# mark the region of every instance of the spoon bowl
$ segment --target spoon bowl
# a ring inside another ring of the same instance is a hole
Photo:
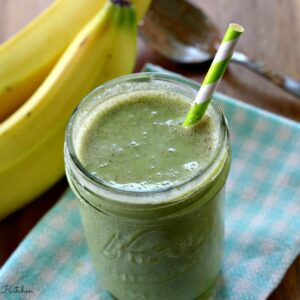
[[[139,30],[142,37],[150,46],[164,56],[178,63],[187,64],[196,64],[206,62],[214,57],[220,42],[219,35],[216,27],[202,10],[199,9],[189,2],[180,0],[167,1],[163,0],[153,1],[149,11],[145,17],[142,25]],[[194,30],[199,27],[202,30]]]

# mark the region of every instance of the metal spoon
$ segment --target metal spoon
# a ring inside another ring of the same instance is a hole
[[[206,62],[212,60],[220,43],[219,35],[215,26],[202,10],[185,0],[154,0],[149,11],[145,17],[142,26],[140,26],[140,34],[149,45],[164,56],[176,62],[186,64],[197,64]],[[287,76],[280,75],[263,64],[252,60],[244,54],[239,52],[235,52],[232,57],[232,62],[239,64],[249,69],[268,80],[277,86],[299,98],[300,98],[300,82],[297,81]]]

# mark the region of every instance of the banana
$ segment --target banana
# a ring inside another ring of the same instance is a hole
[[[152,1],[153,0],[132,0],[132,2],[135,6],[136,10],[137,18],[138,21],[142,20],[142,19],[146,13]]]
[[[72,111],[84,96],[98,85],[114,77],[132,72],[135,63],[137,30],[135,10],[126,0],[110,0],[101,10],[80,32],[67,49],[46,79],[32,96],[13,114],[0,125],[0,219],[27,203],[42,193],[64,175],[63,146],[65,128]]]
[[[64,51],[80,30],[96,13],[108,0],[55,0],[49,8],[21,31],[5,43],[0,46],[0,122],[2,121],[15,111],[28,99],[47,76]],[[138,19],[141,19],[149,6],[151,0],[132,0],[136,6]]]
[[[20,106],[33,92],[41,83],[57,61],[62,53],[75,36],[79,31],[105,2],[105,0],[57,0],[43,13],[27,26],[19,33],[14,36],[0,47],[0,121],[3,120]]]

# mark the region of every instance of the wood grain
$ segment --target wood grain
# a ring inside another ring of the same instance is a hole
[[[239,45],[239,50],[246,53],[251,57],[269,64],[273,68],[300,80],[300,61],[299,57],[300,49],[300,20],[298,16],[300,11],[300,0],[294,0],[212,0],[208,1],[200,0],[191,1],[202,7],[213,18],[222,34],[229,22],[239,22],[245,26],[246,32]],[[284,92],[239,66],[232,65],[221,83],[219,90],[244,101],[296,120],[300,120],[300,101]],[[57,200],[67,185],[65,178],[41,197],[34,202],[0,223],[0,266],[4,262],[28,232],[41,217]],[[0,0],[0,42],[4,41],[21,28],[48,5],[52,0]],[[139,55],[136,69],[139,70],[145,62],[152,62],[181,73],[200,81],[208,66],[194,67],[188,67],[179,66],[161,57],[148,48],[143,42],[139,41]],[[289,269],[282,282],[269,298],[269,300],[300,300],[300,256]]]

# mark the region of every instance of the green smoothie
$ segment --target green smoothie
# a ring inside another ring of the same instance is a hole
[[[220,269],[223,250],[223,231],[224,227],[223,214],[224,188],[230,165],[230,158],[227,127],[221,112],[214,101],[201,122],[193,128],[184,129],[182,125],[197,89],[170,76],[141,74],[129,76],[108,84],[92,93],[79,107],[73,116],[68,127],[65,154],[67,176],[70,184],[79,199],[81,216],[90,253],[97,272],[100,285],[118,300],[183,300],[206,299],[212,294]]]
[[[81,134],[78,152],[78,157],[85,168],[96,177],[117,188],[136,191],[153,191],[173,187],[187,181],[207,168],[208,164],[212,161],[219,141],[219,124],[216,124],[210,116],[206,116],[197,127],[189,129],[183,128],[182,123],[190,107],[189,100],[175,93],[167,93],[163,91],[145,91],[117,97],[106,107],[94,112],[86,122],[85,127]]]

